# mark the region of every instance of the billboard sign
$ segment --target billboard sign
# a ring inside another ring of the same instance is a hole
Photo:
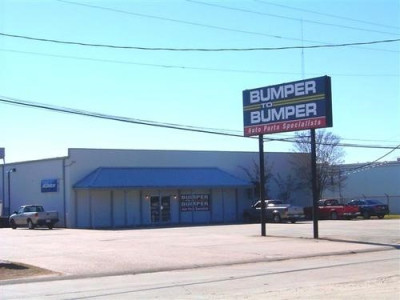
[[[43,179],[45,180],[41,180],[41,191],[42,193],[51,192],[57,192],[57,189],[58,183],[57,179]]]
[[[332,127],[331,78],[328,76],[321,77],[286,83],[243,91],[243,105],[244,135],[249,136],[311,129],[328,127]]]

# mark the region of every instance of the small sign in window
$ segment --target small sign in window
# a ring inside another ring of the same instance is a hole
[[[207,194],[184,194],[182,195],[181,196],[180,203],[180,207],[182,212],[189,211],[209,211],[209,195]]]

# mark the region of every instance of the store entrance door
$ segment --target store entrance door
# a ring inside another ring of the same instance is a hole
[[[163,197],[156,196],[152,196],[150,200],[151,202],[151,222],[154,223],[166,223],[170,222],[170,196],[161,196]]]

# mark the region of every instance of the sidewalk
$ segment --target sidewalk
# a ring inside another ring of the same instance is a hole
[[[124,274],[131,274],[224,265],[281,260],[385,250],[394,249],[393,245],[372,243],[337,241],[299,237],[259,236],[259,225],[255,224],[245,225],[161,228],[155,229],[110,230],[88,230],[56,229],[52,230],[0,229],[0,236],[2,244],[1,260],[32,265],[59,273],[59,276],[85,277]],[[291,224],[268,224],[270,232],[274,226],[280,226],[286,230],[291,230]],[[304,225],[306,230],[310,233],[310,225]]]

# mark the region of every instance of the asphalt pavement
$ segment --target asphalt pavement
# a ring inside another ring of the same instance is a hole
[[[38,277],[29,280],[43,280],[143,273],[173,270],[180,270],[212,266],[274,261],[313,257],[400,249],[400,220],[384,220],[373,219],[353,221],[319,221],[319,239],[313,239],[313,222],[301,222],[294,224],[267,224],[267,236],[261,236],[260,224],[247,224],[179,227],[106,230],[58,229],[41,229],[29,230],[24,228],[13,230],[9,228],[0,229],[1,250],[0,261],[23,263],[54,271],[56,274]],[[7,284],[11,281],[4,281],[0,284]]]

